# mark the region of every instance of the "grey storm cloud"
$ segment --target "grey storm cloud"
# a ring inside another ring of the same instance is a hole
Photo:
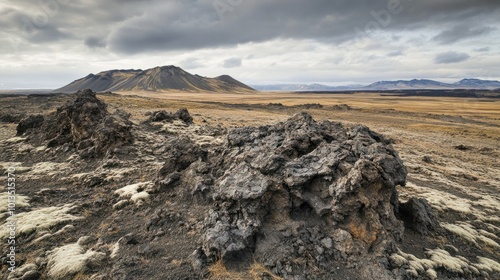
[[[462,62],[467,60],[471,57],[468,54],[451,51],[448,52],[440,53],[435,56],[434,62],[437,64],[449,64]]]
[[[453,28],[443,31],[434,37],[433,36],[433,40],[441,44],[449,44],[457,42],[462,40],[487,34],[496,29],[495,28],[486,26],[472,27],[468,25],[461,24],[453,27]]]
[[[44,23],[37,26],[37,35],[25,36],[25,40],[36,42],[44,41],[77,40],[90,47],[102,47],[105,41],[111,51],[132,54],[151,51],[182,50],[230,46],[250,42],[260,42],[280,38],[313,39],[337,44],[354,39],[359,36],[359,30],[368,33],[378,29],[390,31],[411,31],[443,24],[458,27],[462,21],[473,22],[476,18],[487,19],[491,22],[498,23],[500,16],[500,0],[438,0],[362,0],[358,1],[336,0],[276,0],[272,1],[262,0],[173,0],[169,1],[151,0],[111,0],[107,1],[91,0],[30,0],[26,1],[4,0],[8,8],[0,9],[0,26],[12,36],[20,35],[19,31],[26,27],[26,22],[34,22],[37,17]],[[437,42],[451,43],[478,33],[488,33],[488,27],[457,28],[444,31],[435,37]],[[97,40],[103,33],[106,38]]]
[[[106,47],[106,43],[105,39],[93,36],[92,36],[85,38],[84,43],[85,45],[90,48],[101,48]]]
[[[223,63],[223,67],[226,68],[233,68],[238,67],[242,65],[242,59],[240,58],[232,58],[225,60]]]
[[[356,1],[334,0],[317,0],[313,1],[297,0],[277,0],[273,1],[259,0],[247,1],[209,0],[199,0],[197,1],[176,1],[158,5],[155,10],[149,11],[142,16],[123,22],[110,35],[110,46],[117,51],[127,53],[146,51],[181,49],[191,49],[232,45],[250,42],[257,42],[280,38],[315,39],[338,43],[354,39],[359,36],[358,31],[367,32],[377,28],[398,31],[425,28],[433,23],[450,22],[455,23],[487,14],[492,18],[499,15],[500,2],[493,0],[481,0],[473,2],[464,0],[445,0],[437,2],[432,0],[413,1],[405,0],[366,0]],[[397,3],[397,14],[390,13],[389,3]],[[219,8],[213,3],[226,3]],[[443,12],[448,12],[446,17],[442,16]],[[235,2],[240,5],[230,5]]]
[[[474,49],[474,51],[479,52],[488,52],[492,49],[489,47],[484,47],[480,48]]]
[[[189,70],[191,69],[195,69],[199,68],[204,67],[203,63],[199,62],[200,61],[196,58],[187,58],[187,59],[180,61],[179,64],[181,67]]]
[[[402,54],[404,53],[400,50],[396,51],[393,51],[388,53],[387,56],[390,57],[396,57],[404,55]]]

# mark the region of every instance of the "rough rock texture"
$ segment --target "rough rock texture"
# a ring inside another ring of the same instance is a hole
[[[375,264],[360,270],[360,275],[364,277],[389,277],[382,264],[388,252],[394,251],[394,240],[402,238],[403,224],[394,214],[397,207],[396,185],[404,185],[406,180],[406,169],[394,149],[383,137],[360,125],[347,128],[338,123],[326,121],[319,123],[306,113],[302,113],[276,125],[235,129],[229,132],[226,143],[216,151],[208,154],[198,151],[187,140],[179,151],[189,151],[190,158],[178,151],[172,151],[172,160],[168,161],[158,175],[157,190],[166,190],[178,186],[214,206],[204,221],[203,253],[209,258],[223,257],[227,262],[244,260],[253,256],[277,273],[286,278],[312,271],[314,267],[320,267],[325,272],[331,269],[327,265],[329,261],[349,260],[352,265],[367,263]]]
[[[180,120],[188,124],[192,124],[193,123],[193,119],[186,108],[182,108],[177,111],[178,112],[172,113],[168,112],[164,110],[158,111],[153,112],[149,118],[149,122],[160,122],[164,121],[171,122],[174,120]]]
[[[88,157],[92,157],[106,155],[108,151],[112,151],[115,148],[133,142],[133,137],[131,133],[131,123],[125,114],[118,112],[112,114],[108,112],[106,104],[97,98],[95,93],[90,90],[85,90],[76,92],[76,99],[61,107],[54,113],[47,116],[30,116],[22,120],[17,127],[18,135],[28,134],[33,134],[33,138],[41,138],[48,141],[47,147],[57,147],[65,144],[69,144],[78,150],[81,156]]]
[[[17,134],[18,136],[23,135],[27,130],[32,129],[38,128],[42,125],[44,121],[44,117],[41,115],[30,115],[30,116],[23,118],[19,123],[17,127]]]
[[[24,114],[22,113],[17,113],[1,112],[0,115],[0,124],[1,122],[6,123],[18,123],[24,118]]]
[[[405,222],[405,226],[414,230],[422,234],[426,234],[430,233],[435,232],[441,228],[439,222],[432,209],[425,199],[412,198],[408,201],[400,204],[399,208],[399,212],[402,218]]]

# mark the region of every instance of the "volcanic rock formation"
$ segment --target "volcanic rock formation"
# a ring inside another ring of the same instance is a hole
[[[419,234],[435,233],[440,229],[438,220],[425,200],[412,199],[400,205],[396,185],[405,186],[407,171],[398,154],[387,139],[362,125],[349,126],[329,121],[315,121],[308,113],[298,113],[287,120],[274,125],[235,128],[228,131],[219,127],[196,125],[186,108],[173,113],[163,111],[151,112],[147,120],[134,124],[128,120],[129,114],[117,110],[113,111],[90,90],[77,92],[72,100],[51,114],[26,117],[18,124],[16,141],[26,142],[43,156],[47,153],[56,158],[61,154],[60,163],[41,163],[48,171],[53,164],[59,169],[50,176],[61,176],[63,186],[72,185],[75,196],[81,197],[73,203],[96,210],[92,222],[84,220],[86,215],[68,216],[71,206],[63,206],[65,221],[83,221],[75,227],[98,225],[84,233],[99,238],[84,238],[89,244],[74,241],[43,252],[39,266],[25,266],[38,275],[44,275],[70,278],[81,273],[94,279],[196,279],[209,277],[208,268],[220,259],[230,268],[244,270],[255,261],[283,279],[333,279],[342,277],[354,279],[395,279],[421,273],[408,265],[410,257],[398,248],[406,227]],[[35,203],[43,202],[45,194],[58,191],[52,188],[34,192]],[[434,263],[425,269],[429,275],[434,275],[440,264]],[[65,231],[61,229],[48,235],[53,236],[64,235]],[[53,197],[67,202],[73,195],[62,198],[58,194]],[[32,237],[35,245],[42,236],[35,233]],[[70,262],[65,262],[68,249],[72,252]],[[444,254],[440,251],[429,251],[429,255]],[[61,170],[71,170],[72,176],[65,175]],[[95,266],[96,261],[108,265]],[[67,263],[76,263],[76,270]]]
[[[54,91],[68,93],[88,88],[93,90],[102,92],[107,91],[130,91],[135,90],[158,91],[165,90],[188,91],[230,92],[244,92],[255,91],[254,89],[242,83],[227,75],[223,75],[215,78],[209,78],[191,74],[176,66],[165,66],[144,70],[114,70],[104,71],[97,74],[90,74],[63,87]]]
[[[67,144],[72,148],[76,148],[82,157],[101,157],[114,150],[113,149],[133,142],[133,137],[131,133],[131,124],[126,113],[117,111],[113,114],[109,113],[107,109],[107,105],[102,101],[96,98],[95,93],[90,90],[84,90],[76,92],[76,99],[62,107],[58,108],[56,112],[46,116],[29,116],[23,119],[18,125],[17,129],[18,135],[28,135],[31,139],[40,141],[49,140],[47,147],[55,147]]]
[[[388,141],[361,124],[347,128],[339,123],[314,121],[310,115],[301,113],[284,122],[270,126],[241,128],[230,131],[225,144],[211,153],[199,151],[192,143],[185,142],[179,151],[175,151],[158,174],[156,190],[165,191],[178,191],[210,205],[212,209],[205,220],[202,247],[196,254],[200,263],[202,259],[222,257],[227,262],[240,262],[252,256],[273,269],[287,279],[300,275],[307,275],[315,267],[319,267],[326,273],[333,268],[326,265],[331,262],[342,261],[360,265],[360,277],[389,277],[390,273],[382,267],[388,252],[394,252],[394,241],[401,239],[404,225],[395,215],[398,205],[396,185],[404,185],[407,172],[401,160]]]

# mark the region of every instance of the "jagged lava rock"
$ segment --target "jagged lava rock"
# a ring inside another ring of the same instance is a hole
[[[246,256],[251,255],[277,270],[278,274],[285,277],[291,276],[290,271],[278,268],[290,258],[302,256],[305,251],[314,251],[315,261],[326,263],[324,260],[352,256],[371,255],[376,268],[383,267],[378,265],[394,247],[394,241],[400,239],[404,230],[403,223],[394,216],[398,205],[396,185],[405,185],[407,172],[399,156],[387,140],[364,126],[345,127],[341,124],[329,121],[317,122],[308,114],[300,113],[284,122],[274,125],[233,129],[228,134],[226,143],[216,151],[206,154],[204,158],[190,159],[190,167],[175,168],[176,159],[166,163],[159,177],[164,178],[167,169],[177,172],[174,180],[169,180],[192,194],[203,192],[212,208],[204,223],[203,253],[211,259],[221,256],[227,261],[240,260]],[[371,272],[370,275],[381,275],[386,272]],[[362,263],[361,256],[353,261]],[[350,250],[343,252],[336,248]],[[298,265],[288,263],[297,269]],[[283,235],[285,239],[276,238]],[[289,233],[280,234],[284,230]]]
[[[168,112],[164,110],[152,112],[150,117],[149,118],[149,122],[160,122],[164,121],[171,122],[174,120],[178,119],[182,121],[187,124],[191,124],[193,123],[193,119],[186,108],[182,108],[177,111],[178,112],[172,113]]]
[[[104,155],[115,148],[133,142],[133,137],[131,131],[132,124],[128,119],[128,115],[118,112],[112,114],[108,112],[106,104],[97,98],[95,92],[88,90],[81,90],[76,93],[76,99],[57,109],[57,111],[47,116],[30,116],[22,120],[17,127],[18,135],[27,134],[35,135],[31,138],[42,138],[42,140],[49,140],[48,147],[56,147],[64,144],[69,143],[77,149],[82,156],[87,157],[99,157]]]

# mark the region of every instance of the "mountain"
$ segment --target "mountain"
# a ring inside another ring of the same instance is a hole
[[[418,89],[447,89],[451,86],[448,84],[432,80],[422,79],[414,79],[412,80],[408,80],[386,81],[381,81],[368,85],[363,89],[372,90],[397,90]]]
[[[448,83],[444,83],[432,80],[422,79],[415,79],[411,80],[385,81],[376,82],[364,88],[368,90],[400,90],[423,89],[495,89],[500,87],[500,82],[493,80],[467,79],[463,79],[460,81],[452,84]]]
[[[424,89],[428,90],[451,89],[486,89],[491,90],[500,88],[500,82],[494,80],[464,79],[458,82],[452,84],[426,79],[414,79],[412,80],[382,81],[376,82],[367,86],[359,85],[337,86],[328,86],[320,84],[286,84],[264,85],[254,85],[253,88],[263,91],[343,91],[358,91],[397,90],[414,90]]]
[[[493,89],[500,88],[500,82],[495,80],[484,80],[467,78],[466,79],[462,79],[462,80],[453,84],[453,85],[461,88],[480,89]]]
[[[319,84],[278,84],[274,85],[253,85],[252,87],[258,90],[263,91],[337,91],[357,89],[362,87],[361,85],[341,86],[330,86]]]
[[[191,92],[196,91],[225,92],[244,92],[255,91],[254,89],[246,85],[227,75],[223,75],[215,78],[209,78],[191,74],[176,66],[165,66],[142,70],[114,70],[104,71],[97,74],[90,74],[67,85],[54,91],[55,92],[73,92],[84,89],[90,89],[94,91],[132,91],[136,90],[149,91],[166,91],[170,90]]]

